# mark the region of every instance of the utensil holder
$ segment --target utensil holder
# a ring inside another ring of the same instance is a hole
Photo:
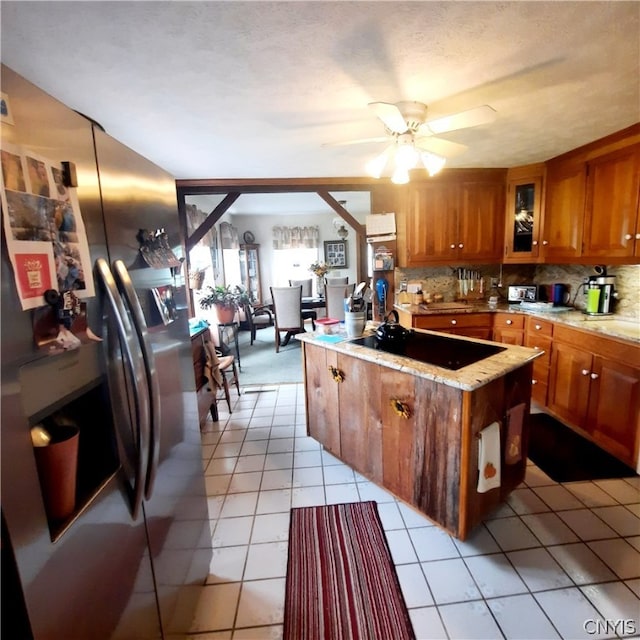
[[[347,337],[360,337],[363,333],[366,322],[365,312],[351,312],[345,311],[345,326]]]

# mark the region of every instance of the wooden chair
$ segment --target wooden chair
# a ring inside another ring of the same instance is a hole
[[[223,355],[218,352],[214,343],[210,339],[204,342],[206,360],[205,373],[211,387],[211,391],[217,404],[219,390],[223,390],[228,407],[229,413],[232,413],[230,395],[228,375],[232,375],[231,382],[235,384],[237,391],[239,397],[240,395],[239,378],[234,355]]]
[[[272,301],[275,318],[275,333],[276,353],[278,353],[281,346],[285,346],[290,340],[291,336],[305,331],[301,305],[302,303],[302,285],[290,287],[270,287]],[[281,341],[280,332],[285,332],[285,338]]]
[[[243,307],[245,318],[250,331],[250,345],[253,345],[256,338],[256,332],[257,330],[274,326],[274,320],[272,312],[266,307],[262,305],[258,305],[254,306],[246,303]]]
[[[353,293],[355,287],[354,283],[350,284],[325,284],[325,301],[327,317],[337,319],[343,321],[345,317],[344,310],[344,299]]]
[[[302,286],[302,297],[312,297],[312,279],[306,279],[304,280],[289,280],[289,286]],[[311,320],[312,328],[315,332],[315,321],[317,318],[317,312],[314,310],[302,310],[302,316],[304,321]]]

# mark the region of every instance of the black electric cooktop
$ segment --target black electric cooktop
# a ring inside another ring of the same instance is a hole
[[[424,363],[430,364],[451,370],[458,370],[507,349],[500,346],[480,343],[430,334],[411,332],[404,343],[400,345],[381,344],[375,336],[368,336],[353,340],[351,343],[411,358]]]

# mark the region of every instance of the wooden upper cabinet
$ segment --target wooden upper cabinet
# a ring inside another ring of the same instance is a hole
[[[448,174],[445,179],[410,183],[407,189],[407,195],[403,244],[406,248],[406,263],[400,266],[419,266],[438,264],[499,261],[502,254],[505,170],[462,170],[458,173]]]
[[[550,160],[546,164],[546,190],[542,239],[540,255],[543,262],[573,262],[591,264],[595,262],[619,263],[637,263],[640,256],[639,192],[640,188],[640,127],[639,123]]]
[[[522,263],[537,262],[540,254],[540,238],[543,221],[543,192],[545,169],[544,163],[539,163],[509,169],[507,175],[506,209],[504,237],[504,245],[505,249],[503,259],[504,263]]]
[[[459,201],[459,190],[457,184],[433,182],[411,185],[408,194],[406,225],[407,266],[417,266],[440,260],[449,260],[456,255],[457,220]]]
[[[587,163],[586,199],[584,233],[583,256],[604,259],[640,256],[640,241],[638,212],[640,184],[640,144],[636,144],[596,158]]]
[[[458,219],[459,255],[466,261],[488,261],[499,260],[502,254],[503,236],[504,183],[465,182],[461,186],[461,201]]]
[[[542,255],[547,263],[556,259],[564,260],[576,258],[581,255],[585,199],[586,167],[583,163],[572,161],[550,161],[547,165],[547,175],[544,226],[542,236]]]

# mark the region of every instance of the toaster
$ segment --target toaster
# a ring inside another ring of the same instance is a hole
[[[519,303],[524,301],[529,302],[538,300],[538,285],[510,285],[508,288],[508,303]]]

